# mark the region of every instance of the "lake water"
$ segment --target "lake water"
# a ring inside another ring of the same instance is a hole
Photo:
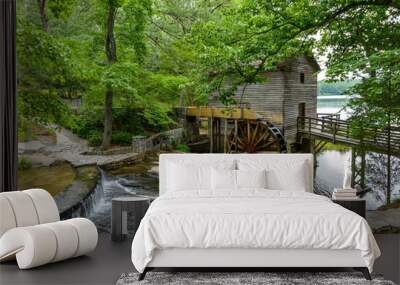
[[[351,151],[324,150],[317,156],[317,162],[316,179],[315,183],[317,192],[326,193],[329,195],[335,187],[341,188],[344,174],[344,163],[351,155]],[[367,164],[366,168],[367,180],[367,187],[371,188],[372,191],[366,194],[364,198],[367,200],[367,209],[374,210],[380,206],[385,204],[386,195],[385,194],[385,183],[386,179],[385,175],[375,175],[371,176],[372,167],[381,164],[381,169],[385,169],[385,161],[388,157],[384,155],[380,156],[371,152],[367,157]],[[317,113],[327,113],[331,114],[336,113],[340,113],[342,119],[348,118],[352,110],[344,109],[344,107],[348,101],[348,98],[340,96],[329,96],[325,98],[318,98]],[[400,181],[395,181],[392,185],[392,200],[400,198]],[[393,169],[393,176],[400,175],[400,169]],[[392,162],[395,166],[399,163],[399,159],[392,157]]]

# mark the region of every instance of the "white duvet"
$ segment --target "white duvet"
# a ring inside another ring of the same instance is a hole
[[[141,273],[152,258],[155,249],[175,248],[244,248],[337,249],[359,249],[367,267],[372,271],[374,260],[379,257],[380,252],[369,226],[365,219],[354,213],[332,202],[328,198],[318,195],[304,192],[249,189],[245,190],[215,194],[200,193],[188,191],[165,194],[154,201],[142,221],[134,238],[132,246],[132,261],[137,270]]]

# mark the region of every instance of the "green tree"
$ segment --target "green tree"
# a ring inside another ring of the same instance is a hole
[[[119,86],[124,80],[126,75],[119,73],[120,76],[114,76],[123,69],[133,67],[132,64],[122,62],[116,66],[117,58],[117,42],[115,36],[115,27],[117,14],[120,8],[128,21],[126,25],[123,25],[129,33],[121,33],[122,40],[133,45],[132,49],[135,51],[136,57],[140,62],[145,51],[145,47],[142,34],[146,25],[147,17],[151,10],[151,5],[149,1],[131,0],[127,1],[121,0],[102,0],[105,5],[106,18],[105,25],[105,52],[108,66],[103,74],[103,80],[106,90],[104,108],[104,127],[102,145],[103,148],[107,148],[110,146],[112,137],[112,117],[113,99],[115,86]]]
[[[231,97],[237,85],[256,82],[261,78],[256,77],[262,70],[273,70],[278,63],[289,57],[293,57],[301,53],[309,53],[319,47],[319,51],[328,57],[328,74],[334,78],[346,78],[351,68],[350,63],[358,60],[365,53],[360,51],[360,40],[364,39],[368,44],[378,44],[389,49],[400,42],[394,37],[398,31],[399,13],[400,5],[398,1],[375,0],[367,1],[335,1],[325,0],[316,2],[308,0],[292,1],[272,0],[274,1],[244,1],[239,3],[234,1],[218,10],[218,16],[206,22],[198,23],[192,32],[192,39],[195,44],[204,76],[204,82],[208,82],[209,91],[216,90],[220,92],[221,100],[227,104],[232,103]],[[232,88],[227,89],[226,85],[222,83],[227,81],[231,83]],[[349,30],[354,27],[356,22],[358,31]],[[368,52],[372,53],[374,49],[368,48]]]
[[[19,127],[23,127],[25,121],[31,121],[43,124],[48,124],[52,123],[63,124],[69,120],[69,109],[62,99],[71,97],[83,90],[86,80],[77,62],[72,56],[72,50],[66,41],[62,38],[48,30],[48,21],[59,20],[64,23],[74,8],[74,1],[66,1],[58,3],[54,0],[46,1],[26,1],[19,3],[17,13],[17,57],[18,95]],[[44,18],[42,13],[46,13]]]
[[[319,81],[318,84],[318,96],[332,96],[345,95],[346,91],[350,88],[360,82],[356,80],[347,80],[345,81],[338,81],[334,82],[324,81]]]
[[[353,126],[359,131],[360,138],[365,135],[363,131],[367,126],[381,130],[388,141],[387,147],[386,172],[387,179],[386,184],[386,190],[387,204],[391,203],[392,176],[391,143],[393,139],[391,133],[393,127],[400,125],[400,49],[396,50],[378,52],[359,62],[360,68],[367,74],[373,74],[373,76],[368,75],[361,82],[350,89],[350,92],[358,94],[361,96],[352,99],[348,105],[354,110],[352,117]]]
[[[116,14],[118,9],[122,5],[122,1],[112,0],[107,0],[106,3],[107,18],[106,22],[105,43],[105,51],[107,58],[107,65],[113,65],[117,61],[116,44],[114,34],[114,27]],[[111,145],[112,131],[112,116],[113,94],[112,84],[107,84],[106,89],[104,109],[104,126],[102,146],[103,148],[107,148]]]

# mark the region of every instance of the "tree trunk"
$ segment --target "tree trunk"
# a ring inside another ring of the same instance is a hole
[[[387,119],[388,137],[387,135],[388,142],[387,149],[388,153],[387,158],[387,188],[386,203],[389,204],[391,203],[391,174],[392,176],[391,169],[391,80],[389,80],[387,101],[389,108],[387,115]]]
[[[107,148],[111,145],[112,129],[112,107],[113,93],[112,88],[108,87],[106,92],[105,101],[105,106],[104,110],[105,114],[104,123],[104,128],[102,146],[103,148]]]
[[[112,119],[113,97],[113,90],[111,86],[107,86],[105,98],[105,102],[104,113],[105,111],[104,124],[102,146],[103,150],[111,146],[112,131]],[[115,20],[116,8],[110,5],[108,10],[107,27],[105,47],[106,54],[107,56],[108,64],[111,65],[117,61],[116,50],[116,45],[114,35],[114,24]]]
[[[42,27],[43,31],[48,32],[48,18],[45,10],[46,4],[46,0],[38,0],[39,9],[40,19],[41,17]]]

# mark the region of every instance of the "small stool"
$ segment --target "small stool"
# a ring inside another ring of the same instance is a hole
[[[119,197],[112,199],[112,205],[111,228],[111,237],[112,241],[123,241],[126,237],[128,233],[127,220],[128,212],[132,212],[134,213],[132,222],[134,231],[135,234],[139,226],[141,220],[144,216],[149,206],[151,201],[151,197]]]

